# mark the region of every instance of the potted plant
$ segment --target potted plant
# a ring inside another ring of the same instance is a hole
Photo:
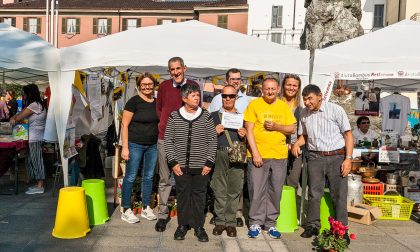
[[[171,219],[172,218],[177,215],[177,206],[176,201],[175,201],[171,208],[170,215]]]
[[[141,214],[142,206],[141,202],[137,201],[136,200],[133,204],[133,212],[135,215],[140,214]]]
[[[330,224],[330,229],[326,229],[321,232],[316,238],[316,242],[319,249],[326,251],[332,252],[334,251],[339,252],[343,252],[348,246],[350,242],[350,239],[355,240],[357,235],[348,233],[348,226],[343,225],[340,221],[335,220],[331,217],[329,217],[328,220]]]

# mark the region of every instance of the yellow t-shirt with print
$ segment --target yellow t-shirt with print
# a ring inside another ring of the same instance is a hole
[[[264,128],[264,121],[269,120],[281,125],[291,125],[296,123],[296,120],[290,108],[285,102],[278,99],[271,104],[265,102],[262,97],[260,97],[250,102],[244,114],[244,121],[254,123],[254,129],[253,131],[256,144],[259,152],[262,158],[271,159],[284,159],[288,157],[288,149],[286,143],[286,137],[283,133],[276,131],[269,131]],[[247,156],[250,156],[249,151]]]

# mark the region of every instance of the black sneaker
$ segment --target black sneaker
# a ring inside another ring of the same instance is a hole
[[[319,231],[316,227],[314,227],[310,226],[310,227],[305,228],[305,230],[300,236],[304,238],[310,238],[314,236],[318,235]]]
[[[188,227],[186,226],[179,225],[176,230],[174,234],[174,240],[184,240],[188,230]]]
[[[204,228],[202,227],[197,227],[199,228],[195,228],[194,235],[197,236],[198,240],[198,241],[203,242],[208,242],[209,240],[208,236]]]
[[[158,219],[158,220],[155,226],[155,230],[158,232],[164,232],[166,229],[167,221],[164,219]]]

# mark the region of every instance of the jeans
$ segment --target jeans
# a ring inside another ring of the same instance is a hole
[[[122,202],[121,204],[123,208],[131,208],[131,195],[134,181],[135,181],[140,165],[143,167],[142,174],[142,190],[142,205],[147,207],[150,203],[150,199],[152,190],[154,173],[157,160],[157,144],[147,145],[143,145],[129,142],[129,159],[126,166],[126,171],[125,176],[123,180],[122,193]]]

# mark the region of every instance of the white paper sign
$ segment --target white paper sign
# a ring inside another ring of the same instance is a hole
[[[395,150],[388,150],[385,148],[380,148],[379,151],[379,162],[386,163],[399,163],[400,159],[400,156],[399,149]]]
[[[231,113],[223,112],[222,115],[222,119],[221,123],[225,128],[234,129],[238,129],[243,127],[243,120],[244,116],[243,114],[235,113]]]

